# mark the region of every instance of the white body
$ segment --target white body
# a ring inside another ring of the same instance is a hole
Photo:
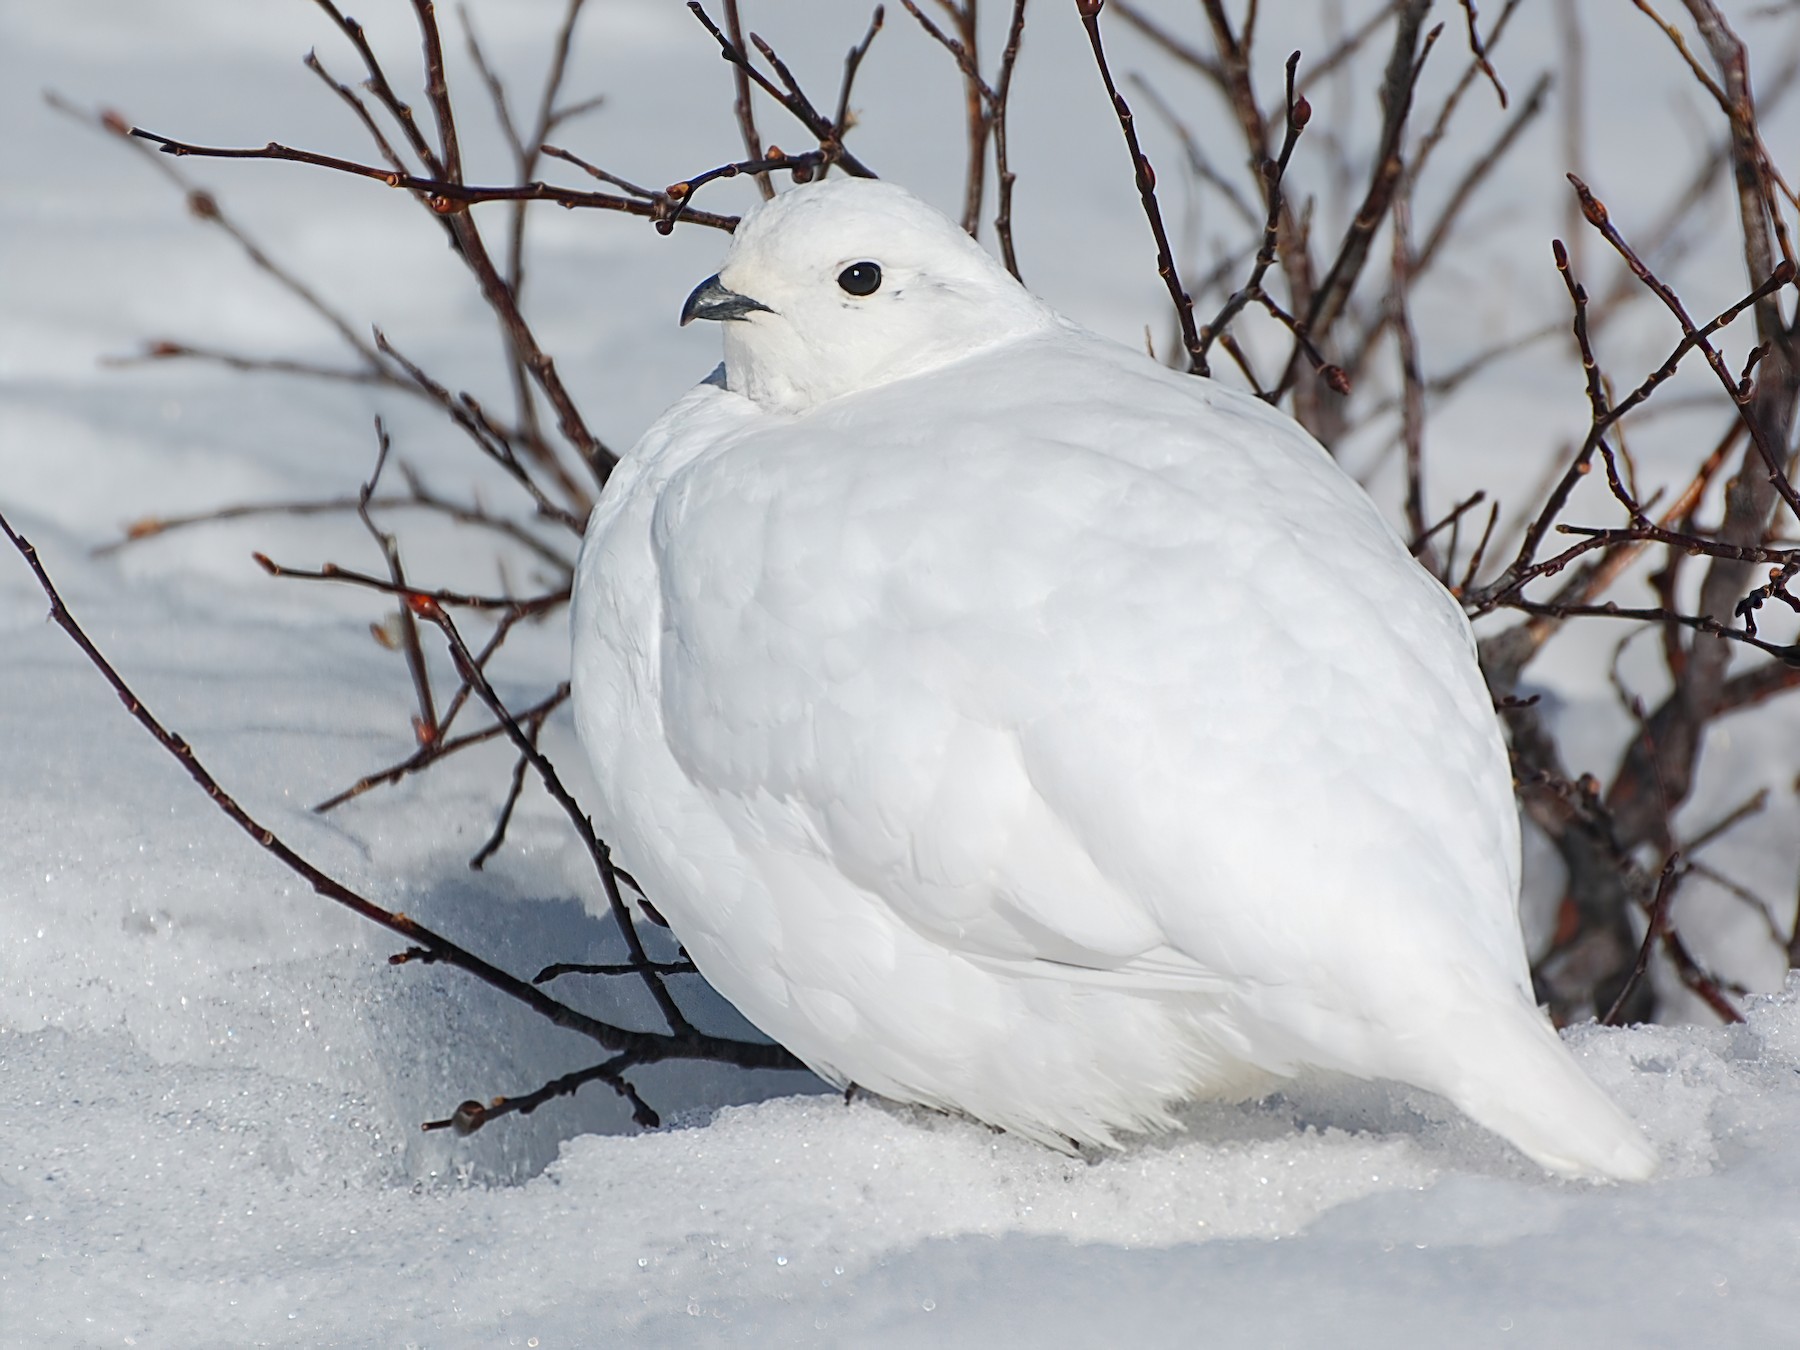
[[[830,1081],[965,1113],[1058,1146],[1166,1124],[1169,1104],[1201,1095],[1246,1095],[1311,1066],[1435,1089],[1555,1171],[1642,1177],[1654,1158],[1634,1129],[1580,1072],[1533,1004],[1517,919],[1519,830],[1506,754],[1461,609],[1413,560],[1361,491],[1294,422],[1250,397],[1172,371],[1057,319],[948,225],[895,188],[838,182],[787,194],[742,227],[721,279],[771,309],[727,324],[727,372],[674,405],[621,464],[596,508],[579,565],[573,620],[577,725],[601,786],[595,821],[716,989]],[[872,314],[955,336],[947,355],[911,334],[833,384],[834,348],[814,379],[793,338]],[[896,256],[877,295],[809,316],[794,273],[814,253],[822,276],[885,248]]]

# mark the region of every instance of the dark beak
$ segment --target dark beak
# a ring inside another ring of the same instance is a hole
[[[680,322],[683,327],[696,318],[719,321],[740,320],[755,312],[774,312],[765,304],[727,289],[716,274],[703,281],[690,295],[682,307]]]

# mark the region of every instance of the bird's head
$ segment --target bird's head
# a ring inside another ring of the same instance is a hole
[[[1053,325],[1057,319],[956,225],[900,187],[869,179],[838,178],[785,191],[743,217],[719,273],[696,288],[682,310],[682,323],[701,318],[723,321],[728,387],[769,408],[798,413],[836,397],[945,365],[984,347]]]

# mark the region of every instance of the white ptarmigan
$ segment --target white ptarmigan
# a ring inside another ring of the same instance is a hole
[[[573,599],[573,682],[578,729],[598,780],[596,822],[708,980],[753,1022],[833,1083],[958,1112],[1061,1148],[1171,1124],[1170,1107],[1192,1097],[1249,1097],[1310,1068],[1399,1081],[1440,1093],[1552,1172],[1645,1178],[1656,1157],[1632,1124],[1583,1073],[1533,1002],[1517,914],[1519,837],[1506,753],[1463,614],[1318,444],[1280,411],[1082,330],[1035,299],[950,221],[894,185],[839,179],[790,190],[744,217],[719,272],[692,293],[681,317],[723,320],[724,366],[667,411],[617,467],[589,523]]]

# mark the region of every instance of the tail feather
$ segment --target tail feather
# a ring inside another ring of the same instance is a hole
[[[1583,1071],[1541,1012],[1522,1003],[1491,1008],[1466,1038],[1459,1038],[1457,1060],[1440,1082],[1419,1084],[1444,1093],[1475,1121],[1506,1138],[1542,1167],[1559,1174],[1634,1181],[1649,1178],[1657,1169],[1657,1154],[1635,1125]]]

